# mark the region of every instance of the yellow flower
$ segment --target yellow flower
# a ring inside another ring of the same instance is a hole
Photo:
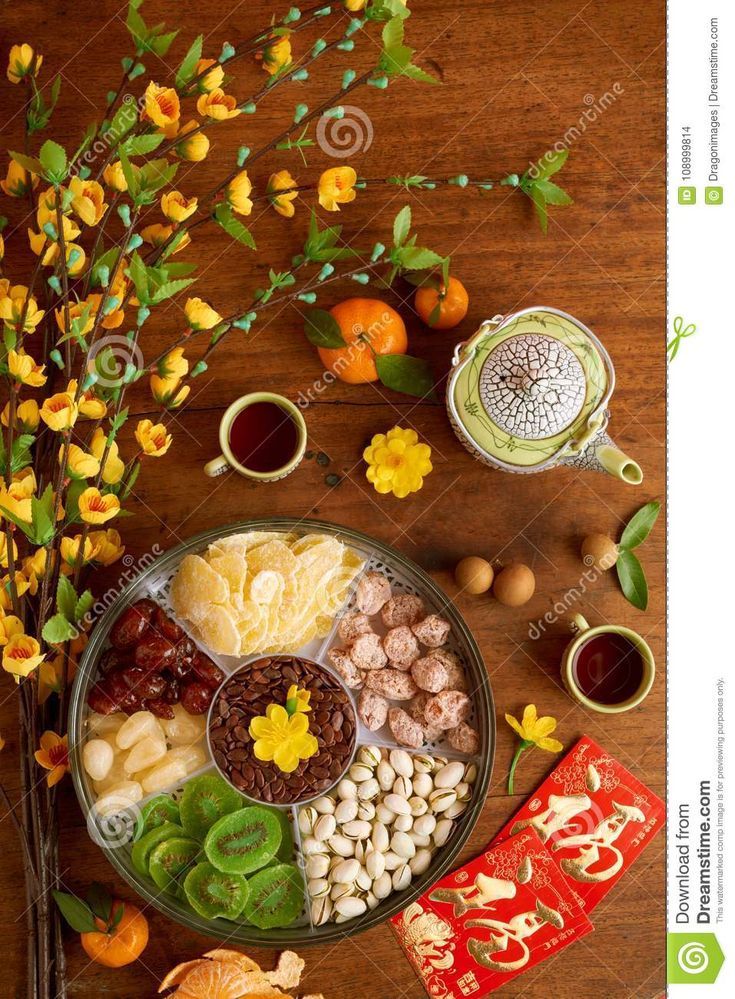
[[[319,204],[328,211],[339,211],[339,205],[348,203],[354,200],[356,196],[354,186],[357,180],[356,171],[351,167],[344,166],[331,168],[324,172],[319,179],[318,190]]]
[[[291,684],[288,690],[286,701],[286,708],[290,715],[298,712],[307,713],[311,711],[310,703],[311,692],[307,690],[300,688],[295,684]]]
[[[224,79],[224,71],[220,64],[214,59],[199,59],[195,67],[194,77],[200,76],[205,70],[209,70],[206,74],[200,77],[196,82],[197,89],[202,93],[211,91],[220,87]]]
[[[68,307],[70,326],[72,321],[76,319],[80,319],[85,310],[88,310],[83,325],[77,325],[77,331],[81,336],[85,336],[92,328],[94,324],[94,319],[100,303],[93,301],[94,296],[90,296],[90,300],[82,300],[70,303]],[[66,331],[66,310],[62,308],[55,309],[55,316],[58,328],[63,335]],[[101,302],[101,296],[95,296],[99,298]]]
[[[69,181],[69,190],[74,196],[71,204],[74,211],[83,222],[91,227],[97,225],[103,216],[108,206],[104,199],[104,190],[100,184],[93,180],[81,180],[77,175]]]
[[[45,400],[40,410],[40,416],[50,429],[57,431],[67,430],[74,426],[78,416],[78,406],[72,394],[65,392],[52,395]]]
[[[0,261],[1,263],[5,255],[5,246],[4,239],[1,232],[0,235]]]
[[[45,658],[36,639],[26,635],[22,631],[13,635],[4,647],[3,652],[2,664],[5,671],[12,674],[18,683],[21,677],[26,677],[36,669]]]
[[[200,115],[217,120],[226,120],[238,116],[241,112],[237,105],[237,101],[234,96],[225,94],[221,88],[217,87],[210,92],[203,93],[197,100],[197,110]]]
[[[108,330],[117,328],[123,323],[125,314],[123,309],[119,307],[125,299],[127,293],[128,283],[123,274],[119,273],[113,284],[109,289],[105,307],[108,309],[115,303],[111,300],[115,299],[117,303],[116,307],[106,313],[100,321],[101,327]],[[98,293],[88,295],[87,301],[91,306],[92,319],[96,318],[102,303],[102,295]]]
[[[61,737],[55,732],[48,730],[42,734],[40,741],[40,749],[34,753],[37,763],[49,772],[46,777],[47,787],[52,787],[59,782],[70,769],[68,754],[67,735]]]
[[[109,566],[122,557],[126,549],[121,543],[121,536],[117,530],[109,528],[105,530],[90,532],[89,539],[95,550],[94,561],[104,566]]]
[[[165,128],[178,120],[180,116],[180,104],[178,95],[174,89],[159,86],[151,81],[145,90],[144,101],[145,105],[144,116],[160,128]]]
[[[184,347],[176,347],[167,353],[158,364],[158,372],[164,378],[170,379],[174,378],[179,379],[183,377],[188,373],[189,367],[189,363],[184,355]]]
[[[84,418],[92,420],[100,420],[106,415],[107,409],[106,403],[102,400],[96,397],[91,390],[89,390],[80,394],[77,400],[78,409],[80,418]],[[76,379],[71,379],[67,386],[66,392],[74,398],[76,396],[78,383]]]
[[[32,468],[27,468],[15,474],[9,485],[3,482],[0,486],[0,506],[14,515],[17,519],[30,523],[32,519],[31,504],[31,498],[35,495],[36,487],[36,479]]]
[[[50,240],[44,231],[35,232],[28,227],[27,233],[31,250],[37,256],[43,255],[40,263],[44,266],[50,266],[56,263],[59,257],[60,251],[59,243],[54,240]],[[72,242],[80,235],[80,230],[70,217],[62,216],[62,226],[67,260],[69,262],[71,247],[79,245]],[[52,210],[51,217],[48,221],[57,229],[57,219],[55,209]],[[78,254],[74,254],[73,266],[78,266]],[[39,227],[47,223],[39,220]],[[37,215],[46,214],[39,209]]]
[[[119,449],[117,444],[114,440],[109,447],[102,471],[102,479],[105,484],[112,485],[117,484],[123,477],[125,470],[125,463],[119,456]],[[107,436],[99,426],[95,431],[89,444],[90,451],[101,464],[106,446]]]
[[[292,52],[291,43],[288,35],[282,35],[277,38],[266,47],[262,54],[262,63],[263,67],[270,75],[274,75],[292,63]]]
[[[24,433],[32,433],[37,429],[40,421],[39,409],[38,404],[35,399],[28,399],[17,404],[15,412],[15,428]],[[7,427],[9,422],[9,403],[3,408],[1,419],[3,425]]]
[[[7,77],[10,82],[16,84],[29,76],[37,76],[43,61],[43,55],[37,55],[31,45],[25,43],[18,45],[13,45],[10,50],[7,71]]]
[[[82,535],[78,534],[73,537],[66,536],[61,539],[60,550],[62,560],[66,566],[72,569],[76,568],[78,561]],[[94,559],[98,553],[91,535],[86,538],[84,543],[82,564],[86,564]]]
[[[159,404],[169,409],[174,409],[180,407],[190,393],[190,385],[180,386],[180,378],[163,378],[153,373],[150,380],[150,386],[153,398]]]
[[[185,314],[191,330],[207,330],[212,328],[222,321],[222,317],[209,305],[200,298],[197,297],[187,298],[184,307]]]
[[[128,188],[127,181],[124,174],[121,161],[115,161],[104,168],[103,173],[103,178],[106,185],[111,189],[119,193],[126,192]],[[133,174],[139,173],[139,167],[131,162],[131,167]]]
[[[143,228],[140,233],[143,240],[155,248],[160,247],[170,239],[174,232],[173,226],[167,226],[157,223]],[[176,243],[173,254],[177,253],[191,243],[191,237],[185,231]]]
[[[13,636],[23,634],[24,628],[22,621],[17,617],[13,615],[6,615],[0,612],[0,646],[6,646]]]
[[[6,178],[0,181],[0,187],[7,196],[21,198],[26,196],[31,188],[37,188],[39,181],[39,177],[27,171],[20,165],[13,160],[9,162]]]
[[[47,659],[39,665],[37,674],[38,688],[38,702],[43,705],[51,693],[60,693],[63,684],[64,672],[64,653],[60,650],[52,660]]]
[[[117,515],[120,510],[120,503],[117,497],[112,494],[102,495],[98,489],[93,487],[88,487],[79,496],[78,503],[80,516],[85,523],[94,524],[101,524]]]
[[[151,420],[145,419],[139,422],[134,433],[143,453],[156,457],[164,455],[172,444],[172,435],[167,432],[163,424],[153,424]]]
[[[27,556],[23,559],[21,571],[29,582],[30,591],[34,596],[37,591],[38,578],[42,575],[45,570],[47,557],[47,550],[44,548],[39,548],[31,555]]]
[[[244,170],[239,173],[230,181],[225,190],[226,200],[234,212],[243,215],[250,215],[252,211],[253,203],[250,197],[252,190],[252,184],[246,170]]]
[[[249,734],[255,741],[253,748],[256,758],[265,762],[273,761],[282,772],[291,773],[297,769],[300,761],[308,759],[318,753],[318,744],[316,738],[308,732],[309,722],[307,716],[300,711],[290,715],[283,705],[271,704],[266,710],[266,716],[257,716],[252,719],[249,726]]]
[[[6,296],[0,299],[0,319],[4,320],[11,326],[18,327],[25,312],[22,332],[32,333],[43,317],[45,313],[37,307],[36,300],[28,294],[28,287],[17,285],[9,288]],[[28,304],[26,309],[26,299]]]
[[[9,563],[7,541],[7,535],[4,531],[0,536],[0,566],[7,568]],[[13,539],[12,542],[12,549],[14,561],[18,559],[18,550],[17,545]]]
[[[378,493],[385,494],[391,493],[398,498],[402,498],[421,489],[423,485],[423,478],[432,471],[431,450],[429,446],[418,442],[416,431],[395,426],[385,434],[374,435],[369,446],[363,451],[363,457],[368,465],[366,476]]]
[[[508,782],[508,794],[514,794],[514,777],[517,764],[523,752],[534,746],[549,752],[558,753],[564,749],[563,744],[557,740],[549,737],[557,726],[557,720],[550,716],[538,717],[535,705],[530,704],[525,707],[521,723],[509,714],[505,713],[505,720],[520,737],[521,741],[517,748],[510,767]]]
[[[50,222],[56,227],[58,218],[57,207],[57,199],[60,194],[62,200],[62,216],[68,216],[70,208],[65,206],[64,189],[60,188],[58,193],[53,187],[47,187],[39,196],[36,217],[39,228]],[[79,235],[80,229],[72,220],[67,218],[64,224],[64,234],[67,241]]]
[[[0,581],[0,611],[5,612],[11,609],[12,605],[11,588],[11,579],[8,573]],[[23,596],[30,588],[30,583],[19,569],[13,577],[13,583],[16,593],[19,598]]]
[[[277,212],[287,218],[293,217],[295,213],[294,201],[298,196],[298,190],[289,190],[298,186],[288,170],[282,170],[273,174],[268,181],[267,192],[271,196],[269,200]],[[286,194],[276,195],[278,191],[286,191]]]
[[[38,365],[33,358],[22,350],[17,352],[12,348],[8,354],[7,362],[10,375],[19,383],[33,387],[40,387],[45,383],[46,377],[44,373],[45,365]]]
[[[182,127],[179,136],[180,140],[175,147],[176,154],[182,159],[193,162],[198,162],[205,159],[209,150],[210,144],[208,137],[201,132],[195,132],[195,134],[187,136],[192,130],[199,128],[198,122],[192,120]]]
[[[193,197],[188,199],[176,189],[163,194],[161,197],[161,210],[168,220],[172,222],[179,223],[184,221],[192,215],[197,209],[197,198]]]
[[[80,480],[89,478],[99,473],[99,461],[95,456],[87,453],[79,446],[72,443],[67,448],[63,444],[59,449],[58,459],[60,466],[66,457],[68,475],[73,479]]]

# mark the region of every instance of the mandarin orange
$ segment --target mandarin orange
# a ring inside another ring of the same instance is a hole
[[[408,343],[405,325],[399,314],[384,302],[376,299],[352,298],[339,303],[330,310],[339,325],[346,347],[332,349],[319,347],[318,352],[324,367],[342,381],[351,384],[362,384],[379,380],[373,355],[406,354]]]
[[[447,330],[454,328],[464,319],[468,311],[469,297],[464,285],[456,277],[450,277],[447,287],[442,283],[438,286],[426,285],[419,287],[416,292],[414,304],[417,312],[424,323],[432,329]]]
[[[113,905],[113,915],[117,912],[120,906],[125,906],[118,925],[106,933],[106,923],[97,917],[95,921],[100,928],[100,932],[84,932],[80,934],[81,943],[88,956],[95,962],[106,967],[115,968],[122,967],[135,961],[147,946],[149,933],[148,923],[142,912],[135,906],[130,903],[116,900]]]

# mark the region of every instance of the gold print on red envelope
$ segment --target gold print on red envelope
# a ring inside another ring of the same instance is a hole
[[[488,993],[593,929],[577,897],[534,830],[529,829],[490,849],[467,866],[443,879],[426,895],[392,920],[393,929],[432,999],[451,999]]]
[[[566,756],[533,796],[499,834],[496,843],[527,828],[533,828],[550,850],[563,872],[575,886],[587,910],[591,912],[664,824],[664,803],[590,738],[584,736]]]

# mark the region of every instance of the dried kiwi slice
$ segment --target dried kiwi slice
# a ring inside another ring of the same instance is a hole
[[[242,913],[246,920],[262,930],[289,926],[302,912],[304,900],[304,890],[302,878],[298,868],[291,864],[282,864],[260,871],[249,879],[249,896]]]
[[[131,853],[131,860],[136,871],[145,876],[150,876],[149,866],[150,856],[155,847],[167,840],[184,835],[180,825],[170,822],[165,822],[148,831],[133,845]]]
[[[279,823],[282,837],[280,845],[275,856],[277,861],[282,862],[288,862],[292,860],[294,856],[294,844],[291,823],[289,819],[288,813],[285,809],[274,807],[263,806],[275,816]]]
[[[196,839],[203,840],[207,832],[218,819],[243,807],[244,801],[241,795],[221,777],[217,775],[205,775],[191,779],[186,783],[179,805],[181,823],[186,833]]]
[[[213,825],[207,834],[204,843],[204,850],[209,861],[219,870],[229,873],[247,874],[260,869],[273,858],[281,845],[282,835],[280,823],[271,810],[260,806],[251,806],[224,816]]]
[[[169,796],[162,794],[150,799],[141,810],[136,827],[135,838],[139,839],[151,830],[168,822],[180,825],[179,807],[175,800]]]
[[[233,920],[239,916],[249,896],[249,887],[244,875],[219,871],[208,862],[198,863],[187,875],[183,884],[184,893],[191,907],[201,916],[209,919],[218,917]]]
[[[181,835],[167,839],[154,847],[149,858],[149,870],[150,876],[158,887],[171,893],[176,893],[184,873],[189,870],[197,860],[202,846],[194,840]]]

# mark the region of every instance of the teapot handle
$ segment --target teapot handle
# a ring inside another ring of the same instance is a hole
[[[504,316],[498,314],[491,319],[483,321],[476,333],[469,339],[465,341],[460,341],[455,347],[452,359],[452,366],[457,367],[468,353],[476,346],[477,342],[489,333],[494,331],[504,320]]]

